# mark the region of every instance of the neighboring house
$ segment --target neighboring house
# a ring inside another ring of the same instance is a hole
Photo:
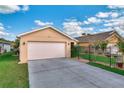
[[[108,31],[110,32],[105,32],[94,34],[89,34],[87,35],[83,34],[82,36],[75,38],[80,42],[78,43],[80,46],[87,47],[90,45],[95,45],[93,44],[99,41],[107,41],[108,43],[107,47],[111,47],[113,53],[118,52],[119,51],[119,47],[118,49],[117,44],[118,42],[123,40],[123,38],[115,31]]]
[[[33,31],[24,33],[19,35],[18,37],[20,40],[20,63],[27,63],[29,59],[30,60],[34,60],[41,59],[52,58],[69,57],[71,56],[71,46],[75,44],[76,44],[77,40],[72,38],[72,37],[69,36],[56,28],[51,26],[48,26],[46,27],[34,30]]]
[[[75,38],[79,41],[79,45],[82,46],[86,46],[93,45],[95,42],[100,41],[107,41],[109,45],[116,45],[120,40],[124,40],[123,39],[116,31],[108,31],[110,32],[105,32],[94,34],[89,34],[87,35],[83,34],[82,36]]]
[[[0,54],[6,52],[10,52],[11,50],[11,44],[6,42],[0,42]]]

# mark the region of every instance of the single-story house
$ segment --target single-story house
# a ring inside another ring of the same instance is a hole
[[[11,50],[11,44],[7,42],[0,42],[0,54],[6,52],[10,52]]]
[[[76,44],[77,40],[64,33],[58,29],[52,26],[47,26],[45,27],[31,31],[32,32],[27,32],[19,35],[18,37],[20,40],[20,63],[27,63],[29,59],[30,60],[34,60],[50,58],[68,57],[72,56],[71,55],[71,46],[75,44]]]
[[[100,41],[107,41],[108,42],[108,46],[113,46],[117,44],[120,40],[124,40],[123,39],[116,31],[107,31],[109,32],[105,32],[94,34],[82,34],[82,36],[75,38],[80,42],[78,44],[81,46],[88,47],[89,45],[93,45],[95,42]]]

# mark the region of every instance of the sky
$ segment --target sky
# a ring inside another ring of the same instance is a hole
[[[17,35],[18,35],[25,32],[30,31],[34,29],[39,28],[50,25],[55,27],[59,29],[65,33],[69,34],[70,36],[75,37],[81,36],[82,33],[89,33],[91,34],[103,32],[110,31],[114,29],[115,30],[121,35],[124,36],[124,30],[123,32],[124,26],[124,6],[120,6],[116,5],[115,6],[109,5],[79,5],[71,6],[67,5],[63,6],[57,5],[59,6],[49,5],[12,5],[0,5],[0,38],[4,38],[10,40],[15,40]]]

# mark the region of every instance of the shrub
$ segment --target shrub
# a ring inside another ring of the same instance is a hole
[[[71,47],[71,57],[78,57],[79,56],[81,51],[81,47],[76,45],[76,46]]]

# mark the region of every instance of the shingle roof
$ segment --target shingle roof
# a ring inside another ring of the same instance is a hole
[[[79,42],[94,42],[98,40],[103,41],[104,40],[113,34],[115,31],[108,31],[110,32],[106,32],[94,34],[81,36],[76,38]]]

